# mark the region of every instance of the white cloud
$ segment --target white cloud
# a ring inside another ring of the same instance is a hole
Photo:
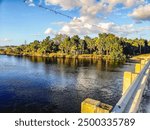
[[[1,40],[0,38],[0,42],[10,42],[13,41],[7,38],[2,38]]]
[[[150,31],[150,26],[145,26],[147,27],[143,27],[139,28],[139,31]]]
[[[50,35],[51,34],[52,35],[56,33],[50,28],[47,28],[44,33],[46,35]]]
[[[75,34],[82,35],[91,35],[103,32],[118,34],[123,35],[127,35],[133,33],[134,33],[137,31],[132,24],[120,25],[118,25],[112,22],[102,22],[104,21],[96,16],[100,13],[105,13],[112,12],[118,4],[122,4],[124,6],[121,8],[129,8],[134,6],[135,7],[141,4],[143,4],[146,2],[143,0],[102,0],[98,1],[94,0],[45,0],[48,4],[57,5],[61,7],[62,9],[67,10],[74,9],[72,8],[78,7],[80,12],[80,17],[72,19],[69,23],[60,23],[60,25],[64,26],[60,29],[59,33],[70,35],[77,35]],[[51,32],[51,30],[47,31],[45,32]]]
[[[73,35],[92,35],[94,34],[106,32],[107,33],[112,33],[120,35],[125,35],[135,32],[135,29],[134,29],[132,24],[122,25],[118,25],[112,22],[95,22],[94,20],[90,22],[90,23],[89,25],[88,18],[89,17],[82,17],[78,18],[74,18],[70,23],[66,23],[62,28],[59,33],[70,35],[72,36]]]
[[[107,12],[107,8],[106,4],[103,3],[103,1],[97,2],[94,0],[87,0],[89,1],[84,0],[80,0],[80,7],[81,7],[80,11],[82,16],[90,16],[90,15],[94,16],[98,13],[105,10],[105,12]]]
[[[114,5],[112,6],[119,4],[119,3],[122,4],[127,7],[130,7],[144,3],[144,0],[107,0],[109,4],[110,2],[110,5]],[[104,0],[104,1],[105,1],[106,0]]]
[[[135,9],[134,10],[131,14],[128,15],[131,16],[133,19],[138,20],[149,20],[150,22],[150,4],[146,5],[142,5]]]
[[[36,5],[33,3],[31,3],[28,5],[34,7]]]
[[[70,23],[66,23],[62,28],[59,33],[70,35],[74,35],[76,34],[81,35],[85,35],[90,33],[91,29],[93,29],[91,24],[95,23],[95,20],[93,19],[88,18],[90,17],[83,16],[79,18],[74,18]]]
[[[126,7],[130,7],[144,3],[144,0],[102,0],[98,1],[94,0],[45,0],[45,3],[55,5],[61,6],[60,7],[65,10],[69,10],[75,8],[75,7],[79,7],[80,9],[81,14],[88,15],[86,14],[90,14],[94,15],[98,13],[99,12],[103,11],[107,12],[112,10],[117,4],[122,4]]]
[[[28,0],[24,2],[28,4],[28,6],[30,6],[34,7],[35,5],[33,1],[34,0]]]
[[[4,39],[0,39],[0,41],[4,42],[8,42],[11,41],[11,40],[7,38],[2,38]]]
[[[46,4],[50,4],[57,5],[61,6],[64,10],[68,10],[73,8],[79,6],[79,0],[45,0]]]

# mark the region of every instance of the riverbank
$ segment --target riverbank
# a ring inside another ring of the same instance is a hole
[[[98,59],[103,60],[113,61],[110,57],[105,55],[91,54],[78,54],[74,55],[63,53],[58,52],[58,53],[42,54],[37,53],[19,54],[10,53],[8,54],[4,53],[0,53],[0,55],[4,55],[17,56],[23,56],[36,57],[40,57],[55,58],[60,58],[75,59],[95,59],[100,60]],[[128,60],[138,61],[142,59],[150,59],[150,53],[146,54],[142,54],[134,56],[130,58],[128,58],[123,61],[124,63],[124,61],[130,59]]]
[[[57,58],[71,58],[69,59],[78,58],[89,58],[87,59],[91,58],[100,59],[104,58],[100,55],[92,54],[78,54],[74,55],[62,53],[49,53],[51,54],[47,54],[46,56],[52,58],[56,57]]]
[[[147,54],[142,54],[135,56],[134,56],[131,58],[129,59],[134,60],[136,60],[147,59],[145,60],[150,59],[150,53]]]
[[[94,54],[82,54],[74,55],[62,53],[57,53],[43,54],[34,53],[30,54],[18,54],[10,53],[4,54],[6,53],[0,53],[0,55],[4,55],[17,56],[29,56],[38,57],[42,57],[57,58],[68,58],[72,59],[77,58],[89,58],[87,59],[92,58],[90,59],[94,58],[97,59],[101,59],[107,56],[103,56]]]
[[[35,57],[39,57],[54,58],[60,58],[75,59],[91,59],[104,60],[111,61],[120,62],[124,62],[126,59],[125,58],[121,60],[119,58],[114,60],[112,59],[111,58],[111,57],[106,55],[90,54],[77,54],[75,55],[63,53],[58,52],[58,53],[43,54],[35,53],[22,54],[6,53],[0,53],[0,55],[5,55],[16,56],[20,56]]]

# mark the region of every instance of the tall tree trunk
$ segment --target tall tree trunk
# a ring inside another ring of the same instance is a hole
[[[109,51],[107,49],[106,53],[107,57],[108,60]]]

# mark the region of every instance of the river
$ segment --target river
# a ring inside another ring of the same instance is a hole
[[[134,71],[134,63],[127,63],[123,65],[111,64],[107,64],[99,60],[84,59],[80,60],[74,59],[47,58],[35,57],[20,57],[0,55],[0,112],[24,112],[31,113],[29,112],[56,113],[76,113],[80,112],[80,105],[83,100],[88,97],[95,99],[114,106],[121,97],[123,75],[124,71]]]

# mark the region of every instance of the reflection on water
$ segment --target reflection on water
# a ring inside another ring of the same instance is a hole
[[[115,105],[119,99],[121,95],[122,85],[123,71],[133,71],[133,63],[128,63],[124,65],[121,65],[103,62],[101,60],[83,59],[72,59],[52,58],[30,57],[22,57],[4,56],[0,56],[0,112],[80,112],[80,104],[84,99],[88,97],[99,100],[103,102],[108,104]]]

